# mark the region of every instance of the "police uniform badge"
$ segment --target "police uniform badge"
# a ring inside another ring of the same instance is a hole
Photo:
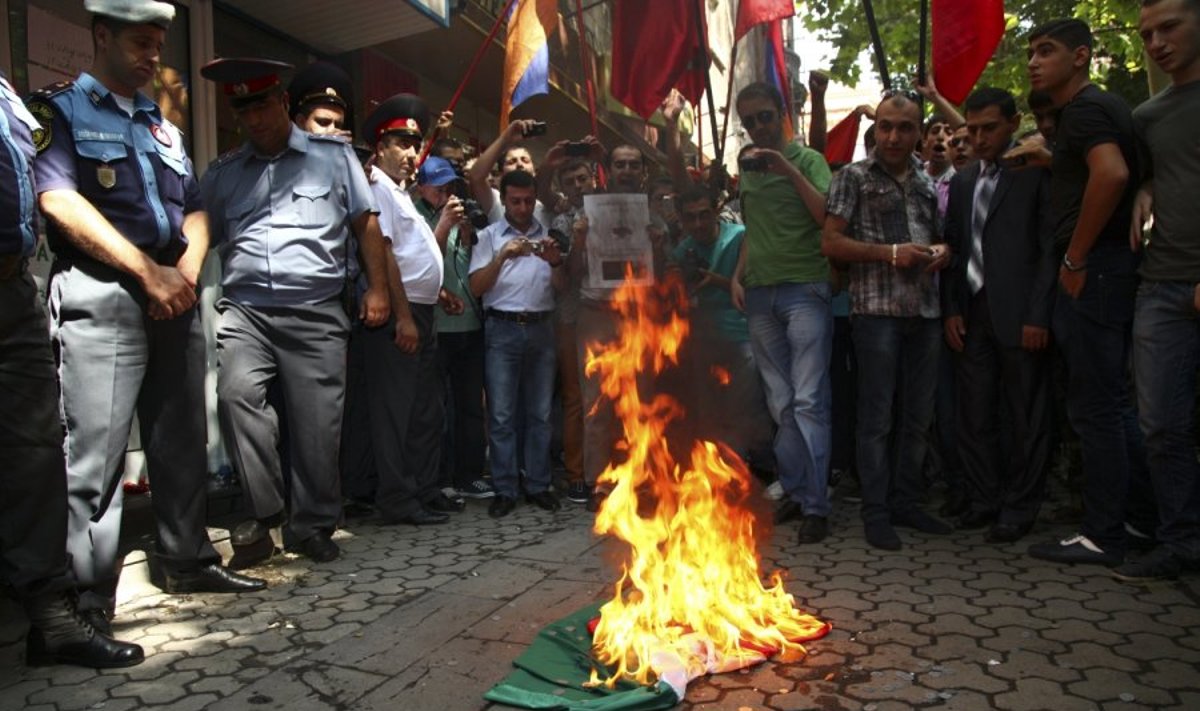
[[[116,183],[116,171],[110,164],[102,164],[97,167],[96,175],[98,184],[105,189],[110,189],[114,187]]]
[[[155,140],[165,147],[170,148],[174,144],[170,135],[160,124],[153,124],[150,129],[151,133]]]
[[[41,153],[50,145],[52,138],[52,126],[54,115],[54,111],[48,103],[38,100],[33,100],[27,104],[27,108],[40,125],[31,132],[36,152]]]

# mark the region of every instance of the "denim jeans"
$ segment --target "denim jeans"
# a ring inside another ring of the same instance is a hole
[[[1193,562],[1200,561],[1200,466],[1195,455],[1194,410],[1196,402],[1197,368],[1200,364],[1200,317],[1193,303],[1195,284],[1180,282],[1144,282],[1138,289],[1133,331],[1135,380],[1141,429],[1145,437],[1150,477],[1158,507],[1160,521],[1157,539],[1175,554]],[[1148,482],[1133,481],[1130,486],[1145,486]]]
[[[524,462],[526,477],[525,488],[528,493],[540,493],[550,487],[550,445],[552,428],[550,418],[556,367],[554,326],[551,318],[526,325],[490,316],[485,323],[485,380],[488,403],[489,436],[492,483],[498,494],[516,499],[520,489],[518,459],[518,412],[523,408]]]
[[[858,364],[857,463],[862,493],[861,515],[865,523],[888,522],[892,511],[907,511],[917,506],[922,496],[922,468],[928,445],[928,432],[933,420],[943,331],[939,319],[855,315],[852,319],[852,332]]]
[[[824,281],[755,287],[746,290],[746,309],[754,356],[761,374],[769,413],[778,426],[774,446],[777,470],[786,496],[800,504],[807,515],[827,516],[831,509],[827,492],[832,431],[830,366],[833,326],[830,285]]]
[[[1136,284],[1136,258],[1125,244],[1098,244],[1089,256],[1085,287],[1077,299],[1060,291],[1056,300],[1053,326],[1055,337],[1061,345],[1068,371],[1067,406],[1070,423],[1080,438],[1082,452],[1084,517],[1081,532],[1107,552],[1123,553],[1125,545],[1124,523],[1132,513],[1131,471],[1144,469],[1141,440],[1130,398],[1128,369]]]

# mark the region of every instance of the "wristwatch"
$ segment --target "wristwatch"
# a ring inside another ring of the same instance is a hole
[[[1076,263],[1071,260],[1068,255],[1064,254],[1062,261],[1062,264],[1065,269],[1070,272],[1080,272],[1086,270],[1086,261],[1082,263]]]

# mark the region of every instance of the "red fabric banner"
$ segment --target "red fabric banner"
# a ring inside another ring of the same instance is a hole
[[[793,0],[740,0],[735,31],[735,41],[739,40],[754,26],[780,19],[792,17],[795,11]]]
[[[965,100],[989,62],[1004,33],[1005,27],[1003,0],[931,0],[933,70],[938,91],[953,104],[959,104]]]
[[[840,121],[832,128],[827,131],[824,155],[829,164],[852,162],[860,131],[861,115],[858,111],[854,111]]]
[[[652,115],[673,88],[677,88],[689,102],[697,105],[704,91],[704,73],[707,69],[707,34],[706,23],[695,0],[615,0],[613,7],[612,69],[610,80],[610,94],[644,118]],[[704,32],[705,41],[701,44],[700,31]]]

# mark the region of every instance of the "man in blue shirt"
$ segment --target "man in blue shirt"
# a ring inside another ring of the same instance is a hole
[[[368,285],[359,314],[368,328],[385,324],[392,312],[385,270],[386,254],[369,185],[350,145],[340,137],[307,134],[292,123],[279,75],[289,64],[253,59],[218,59],[202,67],[202,76],[220,83],[249,142],[215,160],[204,177],[202,191],[211,211],[213,243],[223,263],[221,321],[217,332],[219,411],[223,436],[255,517],[235,529],[232,542],[246,563],[271,552],[269,528],[285,523],[284,545],[321,563],[333,560],[341,553],[331,538],[342,512],[337,466],[346,376],[346,346],[350,323],[342,304],[350,234],[357,237]],[[277,450],[279,417],[287,417],[290,451],[290,498],[285,502],[284,475]],[[286,411],[280,413],[267,401],[267,390],[276,379],[281,386]],[[401,327],[412,328],[410,319],[398,319],[398,340]]]
[[[39,153],[35,166],[40,208],[47,219],[47,238],[56,255],[49,285],[51,332],[58,361],[68,477],[68,552],[80,590],[79,609],[97,629],[108,632],[116,592],[123,489],[121,483],[126,446],[135,410],[139,413],[141,440],[154,486],[153,506],[157,525],[156,551],[170,592],[232,592],[262,589],[266,583],[225,571],[206,534],[206,426],[204,414],[204,337],[196,304],[196,284],[208,244],[207,219],[180,131],[163,117],[159,107],[138,89],[154,78],[160,49],[175,8],[167,3],[90,0],[84,4],[92,12],[95,55],[91,71],[35,94],[29,108],[42,124],[34,140]]]
[[[0,563],[4,583],[10,587],[27,612],[30,623],[26,657],[27,665],[66,663],[100,668],[131,666],[145,658],[139,645],[117,642],[80,619],[71,596],[66,557],[67,497],[61,426],[57,409],[57,385],[52,352],[47,338],[45,317],[27,262],[36,242],[33,132],[40,128],[5,78],[0,73],[0,462],[0,488],[5,492],[0,517]]]

